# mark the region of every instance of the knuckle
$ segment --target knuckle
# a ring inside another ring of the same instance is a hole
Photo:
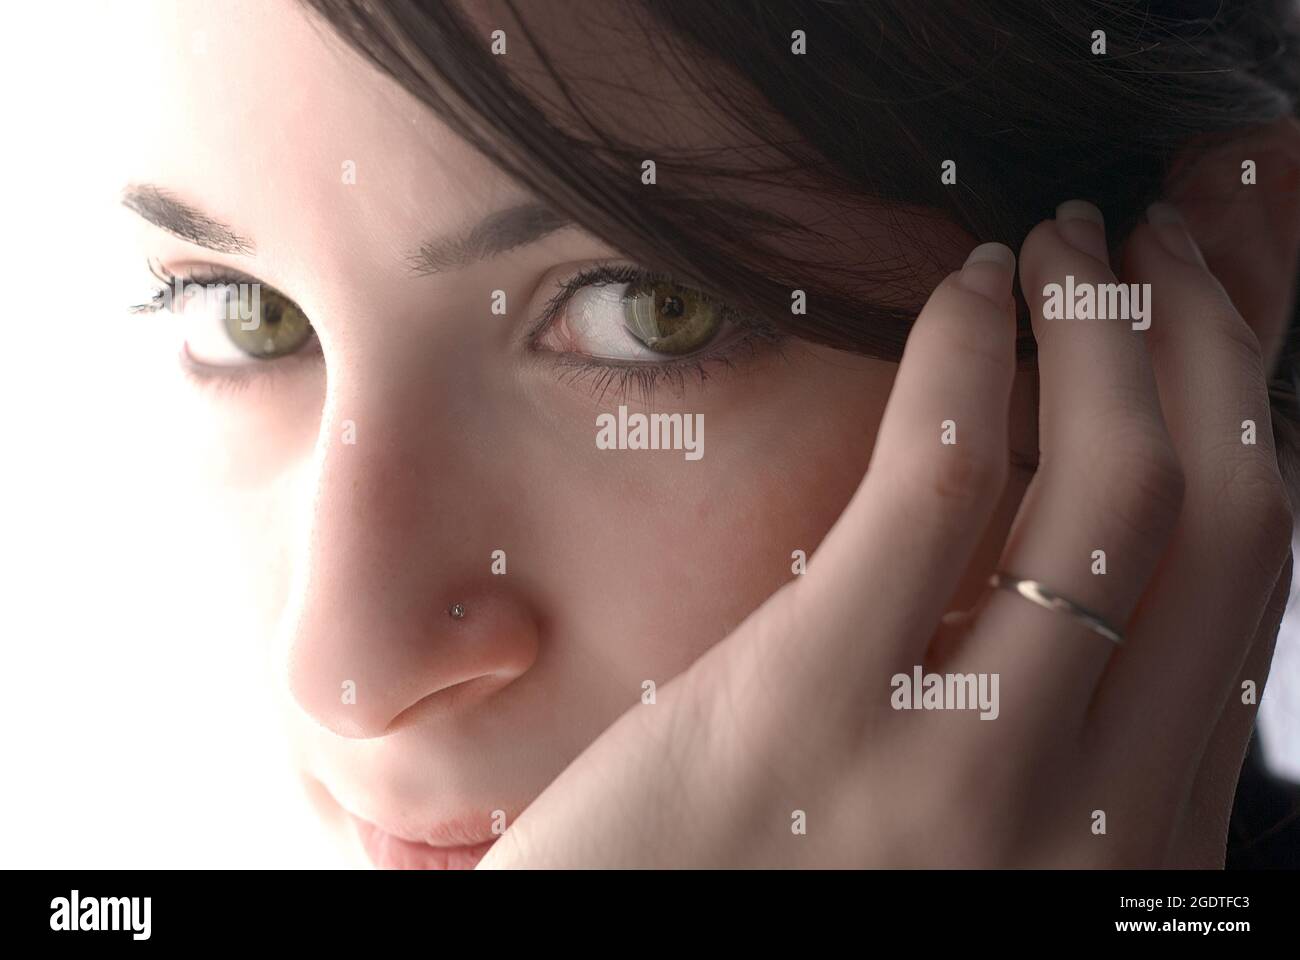
[[[1257,334],[1230,303],[1216,304],[1210,310],[1211,316],[1206,317],[1206,322],[1213,324],[1231,352],[1237,364],[1233,369],[1256,370],[1260,372],[1262,381],[1262,348]]]
[[[1030,278],[1035,283],[1041,279],[1046,268],[1048,259],[1057,248],[1058,234],[1053,220],[1045,220],[1040,222],[1029,231],[1021,245],[1020,257],[1023,275]]]
[[[1233,502],[1245,521],[1261,526],[1289,527],[1293,520],[1293,511],[1277,468],[1266,455],[1250,452],[1243,456],[1241,452],[1251,448],[1238,447],[1237,458],[1223,484],[1222,495],[1224,499]]]
[[[1269,530],[1281,541],[1277,548],[1279,553],[1287,554],[1294,535],[1295,525],[1295,514],[1289,498],[1279,485],[1267,503],[1260,508],[1262,525]]]
[[[1265,578],[1275,578],[1289,558],[1294,529],[1294,513],[1284,488],[1277,476],[1256,458],[1251,458],[1248,465],[1241,466],[1235,472],[1230,496],[1235,506],[1225,513],[1226,526],[1225,537],[1230,547],[1251,572]]]
[[[1006,479],[1008,468],[1006,460],[992,444],[968,440],[940,447],[938,452],[927,458],[929,470],[927,481],[909,485],[916,489],[927,489],[942,502],[959,507],[970,507],[993,501],[1001,491]]]
[[[948,862],[969,866],[998,866],[1006,864],[1013,855],[1024,823],[1021,778],[1007,768],[1008,764],[995,759],[987,747],[983,750],[958,751],[952,758],[944,780],[945,788],[937,793],[949,799],[926,820],[933,824],[943,824]],[[959,804],[952,801],[955,797],[963,798]]]
[[[922,336],[933,339],[933,350],[948,357],[960,358],[963,366],[968,367],[972,364],[1010,371],[1015,364],[1009,337],[998,336],[993,323],[1002,323],[997,308],[984,297],[962,287],[956,280],[955,274],[937,288],[925,309],[932,315],[922,329]]]
[[[1104,455],[1096,459],[1092,480],[1099,506],[1111,514],[1133,534],[1142,537],[1164,538],[1171,532],[1181,512],[1186,485],[1183,469],[1168,441],[1155,431],[1134,431],[1106,442]]]
[[[1188,302],[1178,304],[1179,323],[1189,329],[1201,331],[1206,338],[1205,343],[1213,349],[1224,353],[1223,368],[1246,372],[1251,381],[1251,389],[1257,385],[1261,392],[1265,390],[1265,376],[1262,345],[1256,332],[1245,320],[1219,284],[1213,278],[1206,276],[1201,291],[1184,291]]]

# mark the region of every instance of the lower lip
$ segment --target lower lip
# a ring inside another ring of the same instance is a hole
[[[406,870],[468,870],[474,868],[495,842],[495,838],[476,845],[451,847],[438,847],[402,839],[386,832],[365,820],[351,816],[362,846],[372,863],[379,869]]]

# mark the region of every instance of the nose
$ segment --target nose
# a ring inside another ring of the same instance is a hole
[[[349,402],[327,399],[311,479],[315,486],[300,564],[285,663],[290,691],[300,707],[327,729],[351,739],[384,736],[402,727],[468,711],[523,675],[538,656],[538,625],[528,600],[490,570],[493,550],[502,546],[504,509],[489,501],[491,465],[474,461],[474,445],[453,449],[464,432],[452,426],[460,411],[402,392],[391,384],[367,394],[353,389]],[[441,410],[449,429],[434,424],[431,410]],[[344,442],[350,431],[355,443]]]

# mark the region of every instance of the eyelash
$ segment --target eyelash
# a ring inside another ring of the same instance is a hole
[[[556,294],[547,301],[538,320],[531,324],[524,337],[528,349],[562,368],[560,381],[569,384],[587,382],[599,401],[612,392],[617,398],[625,400],[633,387],[646,403],[658,385],[666,381],[679,396],[689,380],[702,385],[710,379],[711,369],[733,370],[739,360],[749,359],[763,348],[776,349],[786,337],[771,323],[720,304],[726,320],[742,331],[723,345],[686,357],[656,362],[610,360],[545,350],[537,342],[559,317],[573,296],[587,286],[639,283],[666,283],[687,287],[669,276],[626,264],[598,264],[580,271],[562,281]],[[254,362],[242,367],[220,368],[198,363],[182,348],[181,365],[187,377],[202,387],[220,390],[242,390],[255,381],[283,374],[296,360],[313,359],[320,351],[319,339],[313,337],[311,346],[273,361]],[[177,275],[151,258],[147,269],[165,288],[156,290],[148,302],[127,307],[131,314],[156,313],[163,309],[164,290],[178,283],[222,284],[259,283],[256,277],[232,269],[201,266]]]
[[[203,265],[193,268],[182,275],[175,274],[169,270],[160,262],[151,258],[147,262],[147,269],[165,288],[155,290],[150,300],[144,303],[130,306],[129,311],[134,314],[147,313],[155,313],[162,309],[161,299],[167,288],[175,284],[178,280],[183,283],[211,284],[232,283],[261,283],[256,278],[236,270]]]
[[[598,264],[580,271],[561,282],[559,291],[547,301],[540,318],[532,324],[525,337],[530,350],[549,355],[549,360],[564,369],[560,379],[566,383],[588,382],[598,400],[602,400],[612,391],[617,399],[627,399],[629,388],[636,388],[642,401],[648,402],[658,384],[667,381],[679,396],[689,380],[702,385],[710,378],[711,369],[733,370],[739,361],[750,358],[764,348],[777,349],[784,337],[774,325],[758,317],[746,315],[724,304],[719,304],[727,320],[743,332],[722,345],[691,356],[659,362],[626,361],[599,359],[578,354],[556,353],[539,347],[537,342],[559,317],[573,296],[584,287],[634,283],[664,283],[686,287],[668,275],[625,264]]]
[[[256,382],[269,383],[289,372],[299,363],[312,362],[320,355],[320,342],[313,333],[310,343],[293,353],[271,361],[254,361],[239,367],[221,367],[197,362],[183,345],[178,362],[184,375],[197,386],[220,393],[238,393]],[[149,259],[146,268],[165,288],[155,290],[149,301],[127,307],[130,314],[152,314],[163,310],[162,298],[166,290],[177,283],[216,284],[243,284],[262,283],[257,278],[237,270],[204,265],[190,268],[179,274],[171,272],[159,261]]]

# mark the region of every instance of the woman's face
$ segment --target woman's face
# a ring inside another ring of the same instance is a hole
[[[404,91],[357,58],[293,3],[245,2],[208,7],[162,3],[137,15],[147,61],[129,66],[141,100],[178,123],[143,125],[133,135],[127,204],[139,252],[141,300],[149,299],[147,264],[200,281],[233,272],[260,280],[263,303],[296,302],[315,330],[300,346],[291,308],[266,340],[259,330],[239,342],[281,357],[255,360],[231,343],[217,311],[192,300],[183,310],[143,315],[158,342],[185,341],[192,366],[174,356],[176,401],[189,404],[210,475],[246,562],[223,599],[260,610],[299,770],[322,810],[360,850],[348,812],[398,834],[442,844],[475,844],[512,819],[615,718],[690,664],[791,576],[795,550],[810,555],[862,478],[895,367],[787,339],[775,346],[723,324],[700,358],[663,355],[629,333],[618,285],[580,289],[548,327],[536,329],[559,285],[599,262],[636,265],[577,226],[560,228],[499,253],[460,239],[487,217],[537,200],[496,170]],[[913,265],[916,304],[976,239],[930,226],[926,253],[892,245],[878,218],[833,225],[868,239],[871,257],[896,256]],[[690,450],[601,449],[597,417],[670,412],[703,427]],[[399,844],[370,845],[381,863],[438,862]],[[420,250],[440,250],[437,271],[412,269]],[[1033,431],[1029,404],[1017,402],[1026,431]],[[464,866],[476,851],[440,858]],[[1016,478],[1004,519],[1023,489]],[[646,68],[642,84],[667,84]]]

